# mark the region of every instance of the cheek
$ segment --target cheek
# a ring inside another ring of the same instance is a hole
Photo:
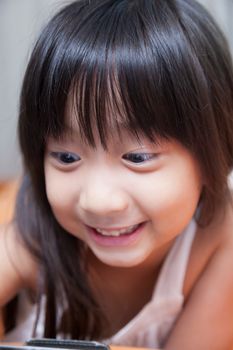
[[[60,173],[61,172],[56,171],[56,169],[46,169],[45,174],[46,194],[51,207],[54,211],[59,210],[65,210],[69,207],[73,200],[74,194],[74,188],[72,183],[71,180],[67,180],[67,176],[69,179],[69,175]]]
[[[77,186],[77,181],[74,180],[70,174],[66,173],[57,172],[56,169],[48,169],[45,173],[46,189],[47,197],[53,213],[56,219],[63,228],[68,232],[73,233],[76,237],[82,238],[77,233],[77,222],[75,210],[76,204],[77,193],[75,189],[75,182]]]
[[[202,187],[202,181],[198,169],[193,162],[176,163],[174,164],[169,164],[169,166],[163,168],[152,174],[148,174],[146,179],[141,184],[141,186],[132,186],[138,190],[137,198],[143,207],[143,210],[153,217],[159,215],[168,219],[178,215],[184,215],[192,216],[196,209],[199,200]]]

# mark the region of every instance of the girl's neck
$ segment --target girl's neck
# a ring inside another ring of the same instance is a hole
[[[104,264],[100,261],[89,251],[88,255],[90,283],[95,297],[108,321],[109,327],[103,337],[108,337],[114,334],[132,319],[151,299],[155,284],[162,264],[173,242],[172,241],[162,247],[152,255],[142,264],[132,267],[115,267]]]

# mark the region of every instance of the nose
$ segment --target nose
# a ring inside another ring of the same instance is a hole
[[[85,185],[85,187],[81,190],[79,198],[79,206],[82,211],[95,215],[102,216],[108,216],[116,214],[122,212],[126,210],[128,206],[128,198],[126,193],[121,189],[116,186],[113,186],[113,184],[107,183],[103,180],[99,179],[92,179],[92,181]]]

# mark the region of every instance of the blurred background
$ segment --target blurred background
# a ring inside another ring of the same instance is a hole
[[[21,174],[21,162],[18,148],[16,126],[17,128],[17,117],[19,94],[23,76],[28,59],[34,43],[39,31],[49,18],[62,6],[71,1],[57,0],[0,0],[0,100],[0,183],[6,181],[13,179]],[[226,35],[233,54],[233,0],[199,0],[213,15]]]

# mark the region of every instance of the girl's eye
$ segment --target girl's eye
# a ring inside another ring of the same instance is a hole
[[[81,158],[76,154],[68,152],[51,152],[50,155],[61,163],[64,164],[70,164],[81,160]]]
[[[153,159],[157,156],[155,153],[128,153],[124,155],[123,154],[123,159],[127,160],[127,161],[138,164],[143,163],[149,161]]]

